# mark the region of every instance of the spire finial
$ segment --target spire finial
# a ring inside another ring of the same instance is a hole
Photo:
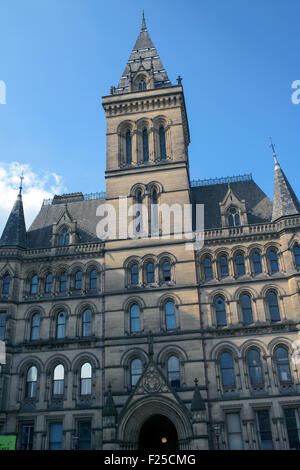
[[[23,181],[24,177],[23,174],[23,170],[20,177],[19,195],[17,196],[21,196],[22,195]]]
[[[145,30],[147,29],[145,19],[144,11],[143,9],[142,16],[142,28],[140,29]]]
[[[272,141],[272,139],[270,136],[270,146],[273,152],[274,161],[275,163],[275,167],[279,167],[279,165],[276,154],[275,150],[275,146]]]

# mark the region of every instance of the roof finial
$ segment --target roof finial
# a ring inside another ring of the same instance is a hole
[[[142,16],[142,28],[140,29],[145,30],[147,29],[145,20],[144,11],[143,9]]]
[[[272,139],[270,136],[270,142],[271,142],[270,146],[273,152],[274,161],[275,163],[275,167],[279,167],[279,163],[278,162],[275,150],[275,147],[272,141]]]
[[[17,195],[21,197],[22,193],[23,181],[24,177],[23,174],[23,170],[20,177],[19,195]]]

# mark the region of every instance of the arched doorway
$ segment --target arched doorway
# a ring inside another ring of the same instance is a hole
[[[167,417],[162,415],[156,414],[147,419],[142,426],[139,434],[138,449],[142,451],[156,450],[157,452],[166,451],[174,451],[178,450],[178,437],[176,429],[174,425]]]

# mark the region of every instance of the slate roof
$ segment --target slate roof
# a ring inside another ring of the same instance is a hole
[[[8,219],[1,238],[0,243],[0,247],[16,247],[20,248],[25,249],[27,245],[26,228],[24,216],[23,205],[22,200],[21,191],[20,191]]]
[[[234,194],[241,200],[245,200],[248,217],[248,224],[254,224],[261,223],[270,221],[272,216],[272,202],[251,178],[245,181],[231,182],[230,185]],[[191,187],[191,196],[193,207],[196,204],[204,204],[204,215],[205,229],[219,228],[222,226],[221,221],[221,216],[219,203],[223,201],[228,190],[228,183],[223,183],[219,184],[215,184],[195,187]]]
[[[121,93],[125,93],[129,91],[129,81],[128,76],[130,71],[134,73],[137,72],[141,65],[148,71],[153,67],[155,88],[159,88],[171,86],[171,83],[166,72],[156,49],[151,39],[146,26],[145,20],[143,15],[142,26],[138,37],[132,51],[122,76],[119,82],[118,87],[114,92],[118,94]]]
[[[274,156],[275,160],[275,168],[274,189],[273,206],[272,221],[275,221],[282,217],[300,214],[300,206],[299,201],[292,188],[284,172],[281,168],[277,160],[276,156]]]

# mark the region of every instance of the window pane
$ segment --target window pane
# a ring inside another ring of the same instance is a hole
[[[32,277],[31,282],[31,288],[30,293],[33,294],[37,294],[38,281],[38,277],[36,275]]]
[[[148,263],[147,266],[147,283],[154,283],[155,280],[154,275],[154,264],[152,263]]]
[[[289,408],[284,410],[286,424],[289,442],[289,445],[290,449],[300,449],[300,439],[299,418],[298,409],[293,408]]]
[[[65,336],[65,329],[66,317],[65,312],[59,312],[57,316],[57,338],[64,338]]]
[[[215,301],[216,316],[217,320],[217,325],[220,326],[226,326],[227,324],[226,314],[225,305],[225,301],[223,297],[217,297]]]
[[[204,274],[205,280],[211,280],[213,277],[212,265],[211,260],[209,257],[205,257],[203,265],[204,265]]]
[[[269,255],[270,267],[272,272],[276,272],[279,271],[278,259],[277,254],[275,250],[271,250],[269,251]]]
[[[130,308],[130,330],[131,332],[135,332],[140,331],[140,309],[138,304],[133,304]]]
[[[91,450],[91,423],[92,422],[89,421],[85,422],[79,422],[78,426],[79,442],[78,449],[81,450]]]
[[[9,294],[10,284],[11,278],[9,274],[5,275],[3,282],[3,286],[2,293],[6,295]]]
[[[45,292],[47,293],[51,292],[52,286],[52,274],[48,274],[45,280]]]
[[[226,419],[228,436],[228,441],[229,449],[232,450],[242,450],[243,448],[243,443],[241,427],[240,421],[240,417],[239,413],[230,413],[226,415]]]
[[[261,258],[259,253],[256,252],[252,254],[252,260],[254,272],[256,274],[258,274],[262,272]]]
[[[165,135],[165,131],[163,127],[161,127],[160,126],[159,131],[160,149],[161,159],[166,159],[166,144]]]
[[[134,359],[131,363],[131,385],[132,387],[136,385],[142,373],[142,363],[140,359]]]
[[[278,347],[275,352],[275,354],[277,365],[279,378],[280,382],[289,382],[292,380],[290,368],[288,352],[285,348],[281,347]]]
[[[176,328],[175,309],[174,304],[172,301],[168,301],[165,305],[165,314],[166,328],[168,329],[172,329]]]
[[[171,266],[169,261],[165,261],[162,266],[163,276],[163,281],[166,282],[170,281],[171,279]]]
[[[271,429],[269,417],[269,412],[266,410],[257,411],[258,435],[259,433],[259,446],[261,450],[269,450],[273,449],[273,446]]]
[[[221,277],[225,277],[229,276],[228,261],[226,256],[221,256],[220,259],[220,267]]]
[[[50,426],[50,435],[49,446],[50,450],[61,450],[62,448],[62,423],[51,423]]]
[[[1,312],[0,315],[0,340],[4,340],[5,338],[6,320],[6,314],[5,312]]]
[[[75,275],[75,289],[81,289],[82,287],[82,273],[81,271],[77,271]]]
[[[62,273],[60,277],[60,292],[65,292],[67,289],[67,277],[66,273]]]
[[[139,269],[137,264],[133,264],[131,268],[131,285],[135,285],[138,284],[139,280]]]
[[[298,244],[295,244],[293,250],[295,259],[296,267],[299,268],[300,268],[300,248]]]
[[[131,134],[129,130],[126,134],[126,162],[129,164],[131,164],[132,158],[132,143]]]
[[[243,320],[245,324],[249,324],[253,323],[253,316],[251,299],[249,295],[247,294],[243,294],[241,297],[241,303],[243,316]]]
[[[248,354],[248,361],[250,376],[250,380],[252,385],[261,384],[263,383],[263,379],[261,363],[260,356],[259,352],[256,350],[250,350]]]
[[[270,316],[272,321],[279,321],[280,319],[280,313],[278,303],[277,294],[274,292],[269,292],[267,295],[267,301],[268,303]]]
[[[175,356],[171,356],[168,360],[168,378],[171,385],[171,386],[176,388],[180,387],[180,367],[178,358]]]
[[[143,146],[143,159],[144,161],[148,161],[149,159],[149,151],[148,138],[148,134],[147,129],[144,129],[142,134]]]
[[[233,364],[232,356],[230,353],[226,352],[221,355],[221,364],[222,382],[224,386],[235,386],[235,378]]]
[[[97,272],[96,270],[92,270],[90,273],[90,289],[96,289],[97,287]]]
[[[32,425],[24,425],[23,424],[21,434],[22,432],[21,443],[21,450],[32,450],[33,446],[33,442],[34,426]]]
[[[240,275],[244,275],[245,273],[245,267],[244,256],[241,254],[236,256],[236,264],[237,274]]]

